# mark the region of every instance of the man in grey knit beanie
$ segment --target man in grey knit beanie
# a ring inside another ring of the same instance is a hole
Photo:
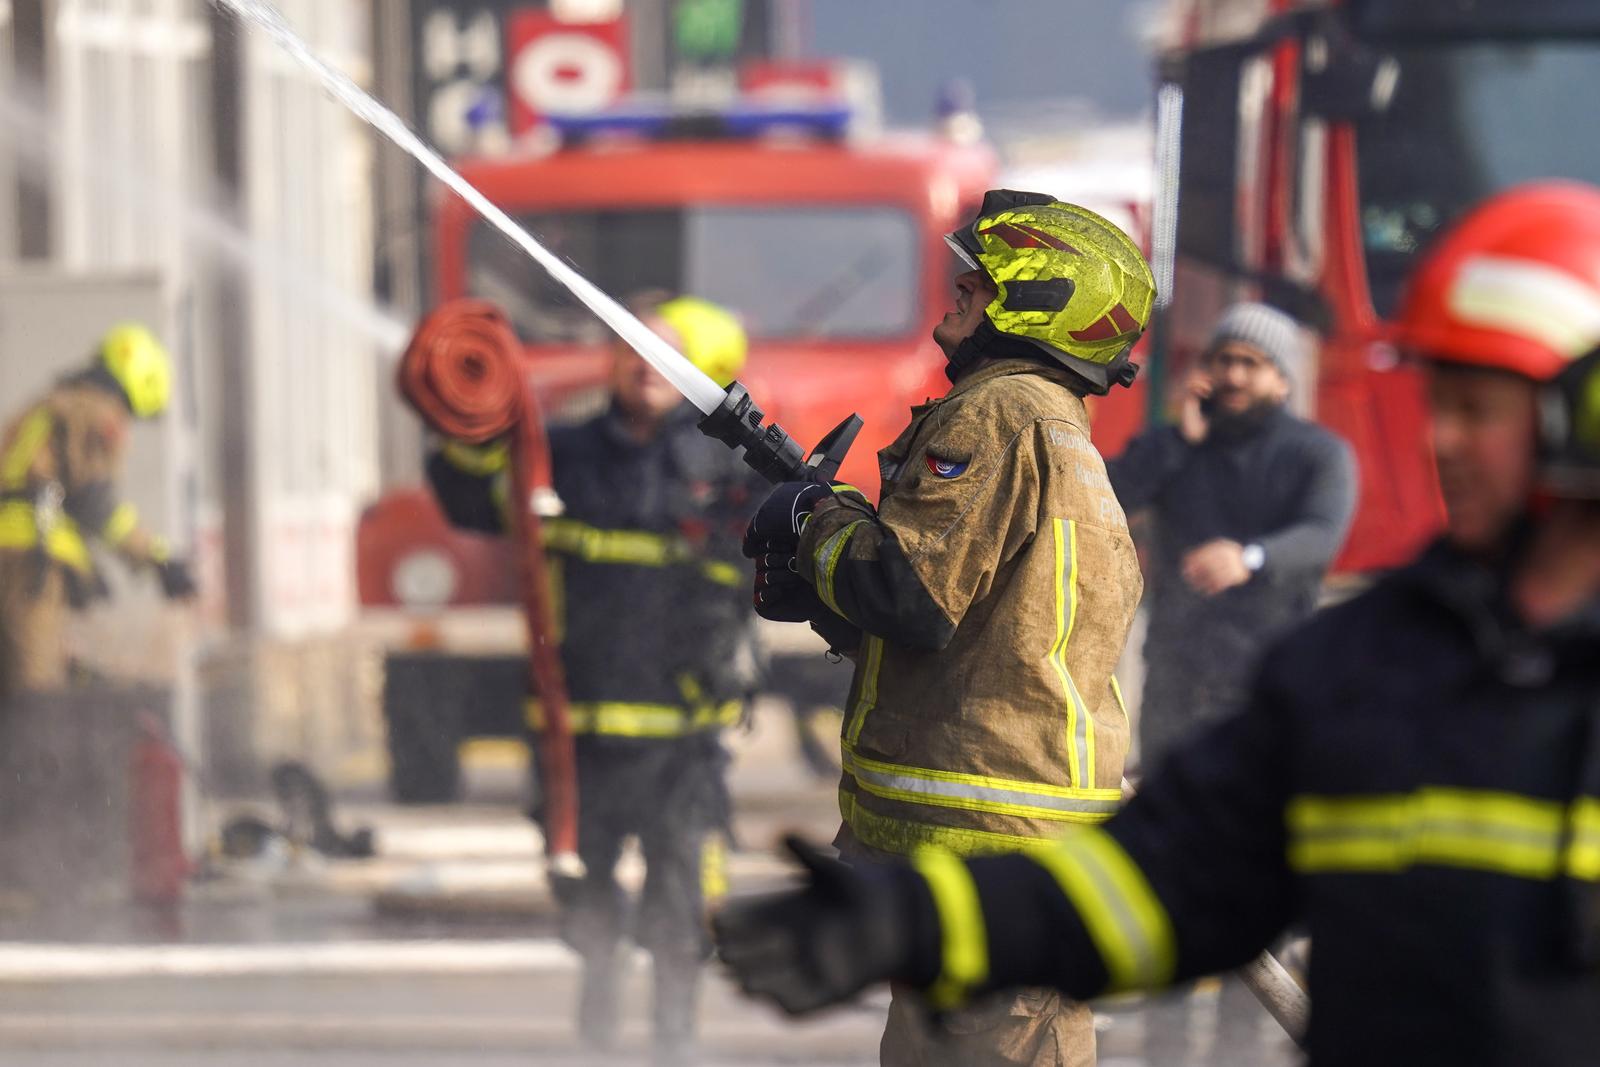
[[[1152,543],[1146,553],[1146,676],[1139,723],[1140,767],[1148,771],[1195,726],[1225,713],[1240,699],[1266,642],[1313,611],[1323,578],[1348,529],[1357,495],[1354,462],[1349,446],[1322,427],[1293,415],[1286,405],[1293,383],[1314,376],[1313,358],[1307,336],[1293,318],[1263,303],[1237,303],[1224,311],[1180,396],[1177,423],[1145,430],[1108,468],[1113,486],[1129,516],[1144,510],[1151,516]]]
[[[1311,356],[1305,332],[1293,318],[1277,309],[1261,303],[1241,302],[1228,307],[1218,320],[1208,345],[1208,350],[1214,350],[1229,342],[1239,342],[1256,348],[1272,362],[1285,379],[1292,383],[1304,377],[1309,369]]]

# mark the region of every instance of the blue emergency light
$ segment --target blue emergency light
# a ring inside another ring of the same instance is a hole
[[[749,139],[773,134],[790,133],[827,140],[843,139],[853,116],[848,104],[826,102],[815,104],[783,104],[742,103],[718,110],[684,111],[661,105],[628,105],[595,112],[546,115],[548,123],[564,142],[573,143],[612,137],[650,140],[697,139]]]

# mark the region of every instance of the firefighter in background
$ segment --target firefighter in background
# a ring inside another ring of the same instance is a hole
[[[1079,997],[1166,985],[1244,964],[1294,922],[1312,935],[1310,1064],[1432,1063],[1555,1066],[1593,1064],[1600,1041],[1600,649],[1600,349],[1600,189],[1546,182],[1507,191],[1478,206],[1426,253],[1400,310],[1398,342],[1429,367],[1433,446],[1448,519],[1444,536],[1410,565],[1348,603],[1323,611],[1267,652],[1246,708],[1171,755],[1118,817],[1037,852],[964,862],[946,851],[923,851],[910,868],[844,871],[798,846],[817,873],[809,890],[732,909],[718,922],[723,953],[747,987],[798,1011],[820,1006],[885,977],[915,984],[945,1007],[985,988],[1045,982]]]
[[[955,306],[934,329],[953,386],[944,397],[913,409],[911,424],[879,457],[883,477],[879,511],[852,487],[793,483],[776,488],[751,523],[745,553],[757,557],[757,611],[776,619],[809,618],[858,663],[843,732],[840,853],[849,860],[904,856],[930,845],[961,855],[1007,850],[1108,818],[1118,805],[1129,724],[1113,676],[1143,585],[1123,513],[1090,436],[1084,397],[1130,382],[1137,370],[1127,359],[1152,310],[1152,274],[1133,241],[1101,216],[1041,194],[992,191],[973,224],[948,239],[971,269],[957,278]],[[1040,988],[989,1000],[932,1029],[915,997],[896,990],[881,1048],[883,1064],[1089,1064],[1095,1060],[1090,1010]],[[836,636],[841,617],[866,635],[853,648]]]
[[[742,588],[738,539],[752,506],[752,475],[736,455],[697,430],[698,412],[632,350],[617,342],[613,347],[608,410],[588,421],[550,431],[553,479],[564,512],[543,522],[576,747],[580,854],[588,871],[582,881],[557,886],[565,907],[565,935],[585,960],[578,1024],[581,1038],[597,1047],[611,1044],[617,1031],[620,953],[627,910],[613,873],[626,837],[638,837],[647,869],[635,936],[654,956],[657,1052],[664,1063],[689,1055],[698,971],[710,949],[703,922],[705,897],[721,893],[720,829],[729,821],[721,730],[738,722],[755,681],[752,615]],[[721,385],[732,382],[744,363],[747,338],[734,315],[702,299],[630,300],[634,313]],[[429,478],[453,523],[478,530],[502,530],[505,448],[445,442],[429,460]],[[530,726],[540,730],[540,708],[530,701]]]
[[[94,541],[111,549],[133,568],[155,574],[167,598],[188,598],[196,590],[186,563],[172,557],[165,542],[145,531],[133,506],[118,497],[118,484],[132,418],[154,419],[167,408],[171,389],[170,359],[158,339],[141,324],[122,324],[106,333],[87,368],[62,380],[8,426],[0,443],[0,694],[58,690],[68,682],[65,617],[106,594],[90,545]]]

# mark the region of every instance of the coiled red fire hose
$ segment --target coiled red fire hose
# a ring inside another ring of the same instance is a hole
[[[400,363],[396,381],[401,394],[430,428],[449,438],[475,445],[506,437],[510,445],[512,487],[509,532],[518,544],[519,580],[529,639],[531,680],[544,710],[544,730],[539,740],[547,845],[553,871],[563,874],[582,872],[577,855],[577,801],[575,760],[565,682],[554,639],[555,629],[538,512],[533,507],[536,491],[552,489],[550,456],[542,415],[519,361],[517,340],[502,311],[487,301],[460,299],[444,303],[421,322]]]

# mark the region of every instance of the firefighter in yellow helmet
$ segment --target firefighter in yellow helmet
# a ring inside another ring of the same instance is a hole
[[[729,906],[718,918],[720,950],[744,986],[797,1012],[818,1009],[884,977],[917,985],[943,1008],[1015,983],[1047,983],[1081,997],[1165,988],[1243,965],[1292,928],[1309,934],[1311,1019],[1305,1041],[1309,1067],[1361,1064],[1590,1067],[1600,1041],[1600,593],[1600,187],[1539,181],[1498,192],[1440,233],[1416,264],[1391,335],[1427,376],[1430,444],[1447,520],[1436,542],[1350,600],[1320,612],[1268,648],[1242,706],[1171,753],[1113,820],[1010,855],[964,858],[930,847],[906,865],[844,869],[796,842],[812,874],[806,889]]]
[[[910,425],[880,456],[882,482],[877,510],[855,487],[792,483],[776,489],[750,525],[744,551],[757,560],[756,611],[781,621],[809,620],[857,665],[842,737],[841,829],[835,843],[846,860],[906,855],[932,844],[965,856],[1015,848],[1108,818],[1117,807],[1129,726],[1113,676],[1143,585],[1123,513],[1090,436],[1084,397],[1133,380],[1129,353],[1151,316],[1153,275],[1131,239],[1099,215],[1042,195],[998,190],[987,195],[976,221],[948,239],[970,270],[956,278],[955,307],[933,328],[953,384],[944,397],[913,409]],[[881,1051],[883,1064],[1088,1064],[1095,1058],[1092,1014],[1048,991],[1032,989],[967,1009],[946,1027],[931,1027],[916,999],[896,990]]]
[[[739,537],[754,499],[753,473],[733,454],[697,430],[699,412],[626,345],[612,348],[607,409],[579,423],[551,427],[549,438],[554,488],[564,510],[542,522],[553,587],[578,771],[579,849],[587,873],[554,882],[563,907],[562,934],[584,959],[577,1029],[584,1044],[603,1048],[618,1037],[628,910],[614,873],[623,842],[635,836],[645,859],[646,875],[632,933],[654,960],[654,1055],[660,1065],[690,1062],[699,971],[709,949],[703,923],[704,901],[721,894],[721,829],[728,819],[722,729],[737,722],[755,680],[752,618],[738,565]],[[746,334],[735,315],[701,298],[652,294],[627,301],[639,318],[723,386],[732,381],[746,361]],[[434,492],[455,526],[489,532],[502,531],[506,451],[493,443],[475,448],[446,441],[428,462]],[[542,708],[530,700],[529,726],[542,730]]]
[[[154,419],[167,408],[171,391],[171,361],[158,339],[144,326],[131,323],[116,326],[104,336],[87,368],[63,380],[9,424],[0,440],[0,691],[11,693],[59,689],[67,680],[64,628],[67,610],[84,607],[105,592],[90,545],[98,541],[134,567],[155,574],[168,598],[190,597],[195,588],[186,564],[170,556],[166,543],[144,530],[134,507],[118,497],[118,486],[131,418]]]

